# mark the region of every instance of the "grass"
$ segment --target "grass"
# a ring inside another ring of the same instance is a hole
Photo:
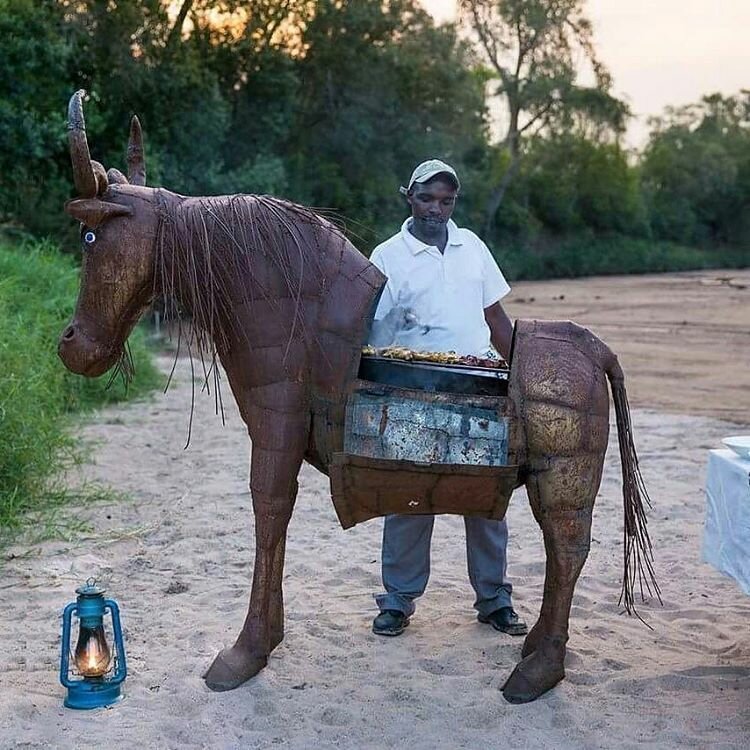
[[[108,376],[92,380],[73,375],[64,368],[56,354],[57,338],[72,314],[78,287],[78,272],[74,259],[63,255],[51,243],[26,241],[18,245],[0,244],[0,543],[9,539],[31,521],[39,532],[60,528],[59,508],[73,500],[108,498],[110,491],[89,484],[75,490],[69,489],[60,481],[63,472],[85,459],[85,449],[72,433],[77,416],[99,406],[143,395],[159,384],[161,379],[153,365],[141,330],[131,335],[131,347],[136,369],[136,376],[127,393],[119,381],[106,390]]]

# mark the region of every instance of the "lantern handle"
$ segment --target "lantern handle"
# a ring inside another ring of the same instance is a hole
[[[60,672],[60,682],[65,688],[70,688],[74,683],[70,681],[68,677],[69,671],[70,649],[71,618],[73,613],[77,611],[77,602],[72,602],[65,606],[63,613],[63,626],[61,655]]]
[[[115,645],[115,650],[117,657],[117,666],[114,676],[110,679],[110,684],[118,684],[124,681],[127,673],[126,659],[118,605],[113,599],[104,599],[105,612],[109,608],[112,622]]]

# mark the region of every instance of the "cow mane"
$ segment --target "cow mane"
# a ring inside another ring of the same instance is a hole
[[[213,382],[216,413],[224,418],[220,369],[217,365],[218,352],[227,346],[232,336],[246,335],[237,318],[236,283],[231,286],[230,281],[240,279],[248,280],[241,292],[248,295],[245,301],[252,302],[250,286],[272,305],[278,304],[279,290],[266,290],[262,280],[268,276],[259,265],[270,264],[280,273],[287,297],[295,301],[293,318],[287,336],[287,352],[295,334],[315,334],[304,329],[307,324],[302,314],[302,289],[310,274],[319,279],[324,271],[324,255],[332,240],[339,240],[342,249],[347,240],[339,227],[311,209],[272,196],[244,194],[193,198],[180,196],[165,190],[157,190],[157,212],[159,219],[156,239],[154,292],[164,300],[165,315],[177,320],[177,343],[174,363],[165,388],[169,387],[183,344],[187,349],[193,377],[195,373],[194,357],[199,360],[203,374],[203,390],[209,391]],[[189,444],[195,398],[194,386],[187,440]],[[185,311],[190,315],[189,325],[185,325]]]

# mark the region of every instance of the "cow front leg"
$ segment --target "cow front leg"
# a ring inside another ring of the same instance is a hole
[[[277,416],[276,428],[293,438],[292,447],[278,448],[253,445],[250,482],[255,516],[255,563],[249,609],[241,631],[234,645],[220,652],[204,676],[207,686],[213,690],[221,691],[233,689],[252,677],[266,665],[269,654],[283,636],[283,614],[282,583],[286,533],[296,497],[297,487],[296,477],[301,464],[304,444],[306,437],[304,416],[290,422],[290,415]]]
[[[527,485],[532,509],[542,529],[547,557],[543,600],[539,618],[527,637],[522,652],[523,657],[502,688],[504,697],[511,703],[524,703],[534,700],[560,682],[565,676],[564,664],[568,635],[570,611],[575,585],[588,555],[590,544],[591,516],[598,482],[592,487],[585,472],[580,477],[580,482],[570,482],[569,466],[562,471],[551,469],[541,478],[533,477]]]
[[[279,541],[276,549],[273,554],[271,596],[269,613],[270,641],[270,649],[272,650],[282,642],[284,635],[284,618],[283,587],[282,583],[285,557],[286,534]]]

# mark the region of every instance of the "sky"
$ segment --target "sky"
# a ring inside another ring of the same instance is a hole
[[[643,145],[648,135],[647,116],[661,114],[665,106],[686,104],[699,100],[702,95],[718,91],[725,94],[732,94],[750,86],[750,0],[587,0],[588,15],[594,26],[594,39],[598,53],[613,75],[614,93],[627,101],[636,115],[627,132],[627,144],[636,148]],[[455,15],[455,0],[421,0],[422,4],[439,21],[452,20]]]

